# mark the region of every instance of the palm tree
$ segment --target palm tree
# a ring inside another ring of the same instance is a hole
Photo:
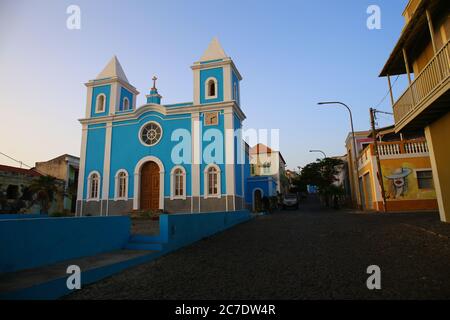
[[[34,178],[30,186],[30,190],[37,195],[37,200],[41,207],[41,213],[48,213],[49,208],[55,197],[58,191],[58,182],[56,178],[49,176],[41,176]]]

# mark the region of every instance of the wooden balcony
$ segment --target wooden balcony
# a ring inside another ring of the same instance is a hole
[[[414,14],[420,4],[422,0],[409,0],[409,1],[403,13],[403,15],[405,18],[405,24],[407,24],[410,20],[411,18]]]
[[[420,157],[429,156],[429,151],[428,146],[426,141],[423,137],[422,139],[405,140],[401,141],[391,142],[378,142],[378,152],[381,160],[386,159]],[[370,143],[361,153],[358,159],[358,164],[359,168],[365,166],[371,158],[373,156],[375,156],[374,149],[374,145]]]
[[[394,104],[393,108],[396,128],[397,133],[412,121],[417,128],[425,125],[434,119],[431,113],[435,114],[439,113],[439,110],[426,110],[442,96],[444,99],[439,107],[441,113],[449,110],[448,99],[448,93],[450,86],[450,51],[449,41],[440,49],[411,83],[406,90]]]

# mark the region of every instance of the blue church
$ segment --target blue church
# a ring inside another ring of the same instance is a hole
[[[113,57],[96,79],[87,82],[87,100],[85,117],[81,119],[82,135],[77,203],[77,215],[113,215],[126,214],[133,211],[188,212],[207,212],[240,210],[251,206],[251,197],[245,196],[246,180],[250,173],[248,154],[248,146],[243,140],[240,132],[245,116],[240,103],[240,82],[242,78],[231,58],[226,55],[218,40],[214,38],[201,58],[191,66],[193,74],[193,102],[164,105],[156,87],[156,77],[153,78],[153,85],[146,97],[146,104],[137,107],[136,98],[139,93],[128,80],[117,58]]]

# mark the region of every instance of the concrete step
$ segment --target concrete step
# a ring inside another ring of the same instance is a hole
[[[82,287],[88,284],[99,280],[133,266],[155,259],[161,255],[161,251],[151,251],[147,250],[120,250],[112,252],[60,262],[52,265],[9,273],[0,274],[0,300],[9,299],[55,299],[71,292],[67,287],[66,282],[68,277],[67,268],[70,264],[79,266],[82,272],[81,277]]]

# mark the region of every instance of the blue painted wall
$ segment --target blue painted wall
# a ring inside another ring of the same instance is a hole
[[[236,195],[241,196],[243,196],[242,179],[243,179],[242,168],[243,164],[240,164],[241,160],[239,158],[238,160],[239,154],[240,152],[241,154],[241,158],[244,151],[245,150],[238,150],[238,148],[242,148],[240,146],[239,140],[237,136],[235,136],[234,139],[234,150],[235,158],[234,160],[236,165],[235,166],[235,187]],[[237,115],[235,113],[233,115],[234,119],[233,120],[235,133],[237,129],[241,129],[241,122]]]
[[[232,71],[232,88],[231,86],[232,94],[232,99],[236,101],[239,106],[240,104],[240,84],[239,79],[234,71]],[[236,83],[237,89],[237,96],[235,96],[235,94],[234,87]]]
[[[115,181],[114,177],[119,169],[124,169],[128,172],[129,180],[128,197],[132,199],[134,192],[134,173],[135,167],[139,160],[147,156],[154,156],[158,158],[163,162],[165,171],[164,188],[164,196],[170,196],[170,172],[175,165],[172,161],[171,154],[173,147],[178,144],[178,141],[171,141],[172,133],[177,129],[183,129],[191,131],[191,118],[190,114],[183,114],[166,116],[154,111],[144,113],[136,120],[130,120],[113,123],[112,131],[110,173],[110,182],[109,197],[113,199],[114,195]],[[163,130],[161,141],[154,146],[149,147],[142,144],[138,138],[139,132],[142,126],[149,121],[154,121],[159,123]],[[187,197],[191,195],[191,164],[182,164],[186,171],[186,191]]]
[[[245,202],[247,203],[251,203],[249,202],[248,201],[248,180],[251,176],[250,163],[250,159],[248,154],[246,152],[245,156],[244,175],[243,180],[244,178],[244,190]]]
[[[222,102],[223,100],[224,93],[223,82],[223,69],[224,68],[220,67],[219,68],[215,68],[203,70],[200,70],[200,103],[202,104],[209,103]],[[212,77],[216,78],[218,87],[217,98],[213,99],[205,99],[206,94],[205,89],[205,84],[206,80],[211,77]]]
[[[105,85],[101,86],[98,86],[93,88],[91,105],[91,117],[94,117],[105,116],[109,114],[110,99],[111,85]],[[96,103],[97,96],[102,93],[105,94],[106,98],[106,102],[105,111],[100,113],[96,113],[95,111]]]
[[[126,245],[130,236],[130,219],[126,216],[116,216],[112,217],[88,217],[66,218],[47,218],[4,220],[0,220],[0,272],[10,272],[47,265],[70,259],[102,253],[120,249]]]
[[[0,220],[5,219],[25,219],[42,218],[47,217],[47,215],[43,214],[0,214]]]
[[[148,251],[148,254],[124,261],[115,262],[92,269],[84,270],[81,279],[82,287],[133,266],[154,260],[164,255],[196,241],[222,231],[243,222],[248,221],[251,217],[248,211],[241,211],[237,212],[226,212],[191,214],[164,214],[160,216],[160,234],[157,236],[145,236],[135,235],[130,238],[131,241],[150,241],[162,244],[162,251]],[[0,299],[56,299],[71,292],[66,286],[67,275],[64,274],[55,279],[26,288],[22,288],[12,292],[0,293]],[[89,217],[90,221],[97,219],[103,219],[107,220],[120,217]],[[102,229],[108,232],[107,236],[110,237],[109,229],[110,225],[107,224],[106,228]],[[94,228],[89,228],[89,232],[99,232]],[[77,220],[72,220],[69,224],[76,223]],[[91,239],[92,235],[88,233],[88,238]],[[72,231],[65,228],[64,231]],[[78,230],[76,236],[80,235]],[[121,241],[117,242],[120,246]],[[120,230],[122,236],[122,227]],[[92,244],[87,247],[91,248]],[[116,236],[115,240],[119,240]]]
[[[223,109],[219,113],[219,120],[218,125],[204,126],[204,113],[200,113],[200,120],[201,126],[200,124],[202,135],[204,135],[207,130],[212,129],[216,129],[222,132],[223,141],[224,139],[224,120]],[[206,141],[205,142],[203,138],[201,143],[202,149],[202,162],[200,166],[200,195],[204,195],[204,170],[209,163],[206,163],[204,157],[203,158],[205,148],[212,142],[210,141]],[[221,193],[226,195],[226,181],[225,164],[224,166],[225,160],[225,140],[223,142],[223,147],[222,152],[223,158],[220,164],[218,165],[221,171]]]
[[[85,177],[83,193],[83,198],[86,199],[87,195],[87,183],[89,174],[93,171],[97,171],[100,173],[101,177],[99,192],[100,196],[102,191],[103,169],[104,155],[106,131],[105,124],[100,124],[96,125],[89,125],[88,128],[87,139],[86,156],[85,173]]]
[[[258,188],[263,191],[263,196],[276,196],[276,181],[272,177],[268,176],[255,176],[247,178],[247,183],[245,195],[246,203],[253,203],[253,196],[254,190]]]
[[[167,243],[164,249],[169,251],[189,244],[224,230],[237,224],[249,220],[251,217],[249,211],[236,211],[234,212],[220,212],[204,214],[205,213],[173,214],[168,215],[164,214],[160,216],[160,231],[159,240]]]
[[[125,97],[127,97],[129,101],[129,110],[132,110],[133,108],[133,94],[128,90],[122,87],[121,86],[120,92],[120,96],[119,111],[124,111],[123,101]]]

